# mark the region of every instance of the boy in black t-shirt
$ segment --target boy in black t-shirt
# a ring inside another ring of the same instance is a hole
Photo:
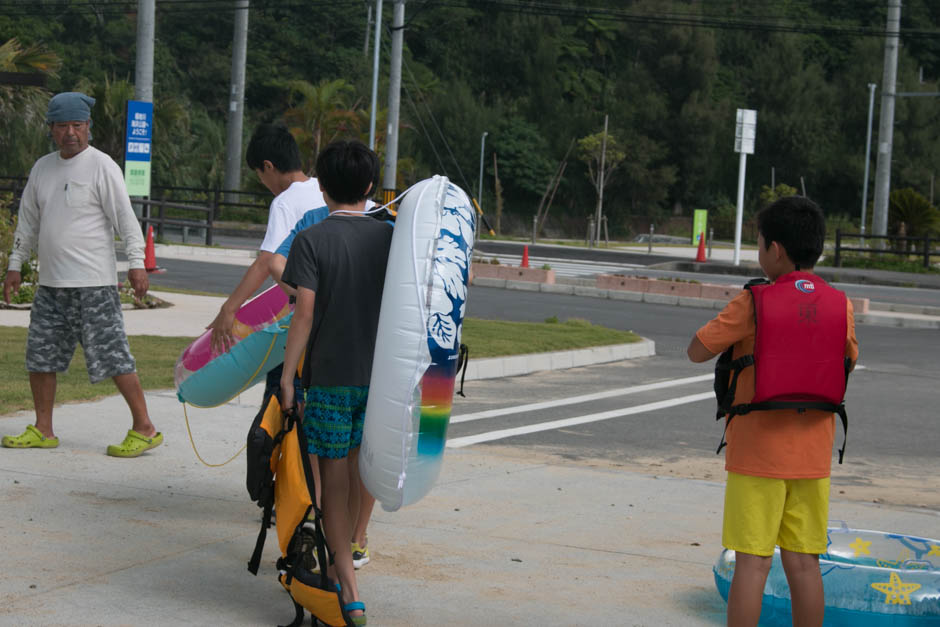
[[[308,454],[319,463],[322,487],[321,499],[326,540],[335,561],[328,574],[340,583],[344,606],[357,625],[365,625],[365,608],[359,598],[351,550],[352,528],[360,504],[358,459],[392,227],[388,223],[370,218],[364,213],[366,198],[378,181],[378,160],[375,154],[360,142],[335,141],[318,156],[316,172],[330,214],[328,218],[296,235],[281,280],[297,290],[297,299],[287,341],[281,390],[282,407],[295,407],[291,373],[295,372],[301,356],[305,354],[302,382],[307,394],[303,426],[308,442]]]

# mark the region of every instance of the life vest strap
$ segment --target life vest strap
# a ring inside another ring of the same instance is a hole
[[[759,403],[751,403],[738,405],[730,408],[720,443],[716,451],[717,455],[726,445],[725,436],[731,420],[737,415],[743,415],[755,411],[782,409],[795,409],[800,412],[810,409],[826,411],[839,414],[843,429],[843,444],[839,451],[839,458],[838,463],[842,465],[847,442],[847,436],[848,420],[844,402],[837,404],[819,401],[766,401]]]
[[[261,526],[254,550],[248,564],[248,569],[253,575],[257,575],[268,529],[270,527],[273,509],[273,500],[264,506]]]

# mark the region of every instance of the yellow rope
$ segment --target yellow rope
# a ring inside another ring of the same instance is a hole
[[[183,402],[184,416],[185,422],[191,445],[196,456],[203,464],[209,467],[220,467],[229,463],[238,457],[247,448],[247,443],[237,452],[230,458],[224,462],[217,464],[212,464],[205,461],[198,451],[192,435],[186,407],[186,402]],[[231,398],[216,405],[204,406],[200,406],[190,403],[193,407],[200,408],[213,408],[221,406],[236,396],[240,395],[251,384],[255,377],[259,374],[266,363],[276,343],[277,335],[274,335],[265,355],[257,369],[247,380],[246,384]],[[282,326],[278,327],[282,329],[286,327]]]
[[[185,403],[183,405],[185,421],[191,444],[194,452],[198,459],[207,467],[221,467],[235,460],[247,447],[247,442],[230,458],[224,462],[216,464],[210,463],[203,459],[203,458],[198,451],[191,431]]]

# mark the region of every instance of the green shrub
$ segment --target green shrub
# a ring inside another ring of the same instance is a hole
[[[12,202],[12,193],[0,195],[0,265],[4,278],[9,264],[9,255],[12,250],[17,218],[8,211]],[[37,279],[36,272],[36,258],[34,252],[28,260],[24,261],[21,268],[22,283],[35,283]],[[31,296],[27,302],[31,302]]]

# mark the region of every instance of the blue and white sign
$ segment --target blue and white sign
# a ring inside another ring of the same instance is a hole
[[[130,196],[149,196],[150,192],[153,109],[153,103],[149,102],[128,100],[127,105],[125,155],[125,182]]]

